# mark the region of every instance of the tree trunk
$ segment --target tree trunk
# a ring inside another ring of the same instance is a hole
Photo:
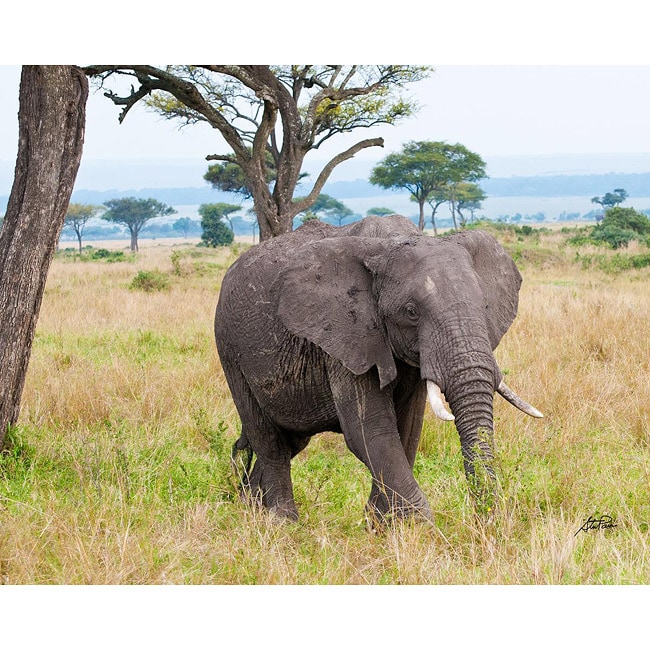
[[[435,216],[437,208],[432,208],[432,210],[431,219],[434,232],[434,236],[438,236],[437,225],[435,220]]]
[[[22,394],[36,325],[48,272],[59,238],[80,162],[84,137],[86,100],[88,96],[88,83],[82,71],[74,66],[23,66],[20,87],[18,152],[14,180],[0,237],[0,382],[0,449],[5,446],[7,431],[18,419]]]
[[[130,248],[131,252],[138,252],[138,233],[134,228],[130,227]]]
[[[420,231],[424,231],[425,225],[424,200],[420,200],[418,201],[419,205],[419,220],[418,227]]]
[[[456,204],[454,200],[452,198],[451,203],[451,212],[454,225],[454,229],[457,231],[459,230],[456,218]]]

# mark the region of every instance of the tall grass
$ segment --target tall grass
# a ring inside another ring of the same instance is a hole
[[[509,384],[546,414],[544,421],[529,419],[498,398],[495,402],[497,465],[503,498],[497,515],[490,523],[477,518],[469,500],[456,429],[427,415],[415,473],[433,508],[435,527],[408,521],[378,534],[369,532],[363,513],[370,486],[369,474],[334,433],[319,435],[293,462],[293,480],[300,521],[285,522],[240,502],[228,455],[240,426],[214,347],[212,322],[221,279],[236,253],[184,247],[143,247],[138,256],[111,263],[60,258],[55,260],[48,282],[23,399],[21,422],[11,433],[13,447],[0,458],[0,582],[11,584],[621,584],[650,582],[650,557],[648,548],[650,441],[650,283],[645,268],[612,273],[583,265],[558,232],[524,239],[506,230],[498,235],[518,260],[524,277],[518,317],[496,352]],[[165,291],[134,289],[133,279],[144,272],[166,277]],[[578,532],[589,516],[612,515],[616,528]]]

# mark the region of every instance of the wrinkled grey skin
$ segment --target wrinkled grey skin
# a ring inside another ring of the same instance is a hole
[[[297,519],[290,472],[290,459],[307,446],[312,435],[324,431],[342,432],[349,448],[368,468],[374,480],[367,508],[373,520],[416,513],[430,519],[431,509],[412,472],[422,427],[428,378],[440,386],[449,404],[460,438],[466,473],[472,486],[480,464],[489,484],[494,474],[489,462],[493,455],[493,395],[502,377],[492,353],[516,315],[521,278],[514,263],[492,236],[476,230],[439,238],[424,236],[404,217],[374,217],[340,228],[311,221],[290,234],[259,244],[240,257],[227,272],[223,282],[215,320],[216,341],[223,368],[242,422],[242,433],[232,453],[247,456],[243,488],[270,510]],[[248,471],[253,451],[256,457],[252,471]]]

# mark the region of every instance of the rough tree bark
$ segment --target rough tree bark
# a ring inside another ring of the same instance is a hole
[[[14,180],[0,237],[0,450],[6,445],[8,429],[18,420],[21,398],[36,325],[48,272],[64,221],[81,158],[89,83],[81,69],[74,66],[23,66],[20,87],[18,152]]]

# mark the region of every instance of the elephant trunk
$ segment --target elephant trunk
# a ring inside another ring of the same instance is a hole
[[[456,341],[447,348],[453,350],[453,354],[440,357],[429,366],[425,360],[422,366],[423,376],[430,380],[427,384],[439,384],[452,411],[460,439],[465,472],[478,504],[488,510],[492,505],[495,492],[495,475],[492,465],[494,454],[493,413],[493,401],[495,386],[499,384],[501,375],[491,350],[487,337],[479,339],[470,340],[466,337],[460,342]],[[429,390],[430,399],[434,390]]]
[[[460,439],[465,473],[478,506],[483,510],[490,510],[493,506],[496,493],[496,476],[492,466],[494,455],[493,399],[494,391],[493,378],[462,380],[459,386],[451,386],[448,391],[450,407],[455,416],[455,423]]]

